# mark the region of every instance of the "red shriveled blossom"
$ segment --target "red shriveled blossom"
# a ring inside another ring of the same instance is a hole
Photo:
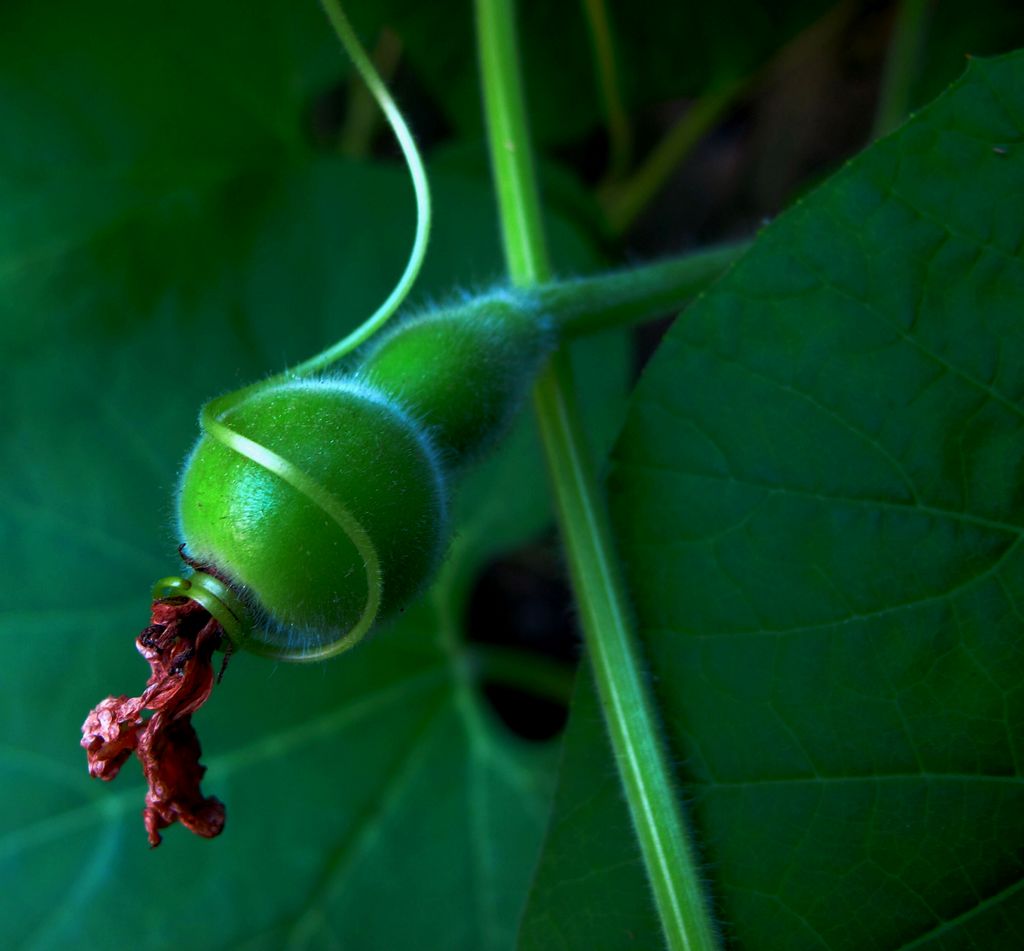
[[[82,745],[87,751],[90,775],[109,782],[133,752],[140,759],[149,788],[143,815],[151,846],[161,843],[160,830],[178,821],[197,835],[213,838],[224,829],[225,807],[216,797],[203,797],[199,785],[206,768],[200,764],[201,748],[190,717],[209,698],[214,682],[212,657],[224,637],[222,628],[199,603],[181,598],[170,598],[153,602],[151,623],[136,639],[137,648],[152,669],[145,691],[138,697],[108,697],[90,712],[82,728]],[[152,711],[145,720],[142,711]]]

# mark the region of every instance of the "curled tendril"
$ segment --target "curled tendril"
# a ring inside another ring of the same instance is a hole
[[[251,618],[245,606],[228,585],[216,577],[197,570],[187,578],[171,576],[160,579],[154,586],[152,596],[155,601],[178,597],[186,597],[199,603],[218,622],[234,648],[239,647],[251,631]]]
[[[416,231],[405,269],[391,292],[374,313],[357,328],[338,342],[295,368],[292,375],[305,376],[324,369],[359,346],[380,329],[398,309],[409,293],[421,269],[428,243],[432,217],[429,184],[421,156],[406,122],[370,59],[363,49],[337,0],[319,0],[338,38],[387,120],[403,153],[414,191],[416,203]]]
[[[149,787],[144,815],[151,845],[160,845],[160,830],[179,820],[199,836],[214,837],[223,829],[225,810],[220,800],[202,795],[199,783],[206,770],[200,763],[201,747],[190,717],[208,699],[214,683],[211,655],[228,641],[232,650],[241,646],[280,659],[307,660],[329,657],[356,645],[374,624],[380,608],[383,583],[378,551],[366,530],[338,498],[294,463],[233,429],[224,418],[248,398],[278,384],[318,373],[365,342],[397,311],[419,274],[427,248],[431,217],[429,189],[422,160],[406,124],[336,0],[320,0],[333,29],[391,125],[405,157],[416,198],[416,232],[405,269],[387,298],[367,320],[338,342],[288,372],[218,398],[204,405],[199,419],[204,435],[279,477],[332,520],[356,548],[366,568],[367,598],[362,614],[353,627],[339,639],[310,648],[287,648],[255,636],[248,606],[217,573],[216,567],[191,562],[194,572],[189,578],[168,577],[156,582],[151,622],[135,643],[152,668],[146,689],[139,697],[108,697],[90,712],[83,725],[81,745],[86,749],[92,776],[111,780],[134,752],[142,762]]]
[[[406,266],[390,294],[370,317],[339,341],[289,371],[211,401],[201,410],[201,427],[209,437],[281,478],[325,513],[347,536],[365,562],[368,597],[361,617],[346,636],[315,648],[287,648],[251,636],[251,627],[246,620],[235,625],[236,633],[224,626],[234,644],[244,640],[246,648],[266,656],[294,660],[315,660],[333,656],[357,644],[372,627],[380,607],[383,582],[377,550],[365,529],[338,498],[289,460],[231,428],[222,418],[250,396],[282,382],[320,372],[364,343],[390,319],[406,298],[420,272],[428,244],[432,216],[429,186],[423,162],[408,126],[369,57],[363,49],[337,0],[321,0],[321,4],[340,42],[387,119],[406,160],[416,204],[416,229]],[[204,583],[176,592],[200,601],[219,619],[218,610],[230,619],[235,616],[230,603]],[[237,598],[226,588],[237,607]]]
[[[249,396],[265,389],[268,383],[261,383],[214,400],[204,406],[200,418],[203,430],[213,439],[279,477],[326,514],[341,530],[356,548],[366,568],[367,599],[361,616],[354,626],[340,639],[314,647],[290,648],[249,636],[244,643],[247,649],[272,658],[294,660],[318,660],[333,656],[350,648],[360,641],[370,629],[376,619],[381,601],[383,581],[377,550],[367,531],[338,498],[316,480],[276,452],[241,434],[219,419]],[[211,597],[209,587],[201,588],[202,596]],[[223,609],[231,614],[231,608],[224,604]],[[195,597],[193,593],[186,591],[184,596]]]

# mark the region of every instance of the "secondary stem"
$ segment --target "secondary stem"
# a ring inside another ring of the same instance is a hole
[[[594,276],[552,282],[533,289],[532,293],[545,311],[553,316],[562,335],[570,337],[584,335],[617,326],[627,326],[669,314],[706,288],[748,249],[749,241],[699,251],[689,255]]]
[[[607,187],[600,196],[611,231],[618,236],[624,233],[656,196],[674,171],[735,102],[738,95],[747,85],[745,81],[737,81],[698,98],[644,161],[630,179]]]
[[[624,106],[616,63],[612,29],[609,18],[606,0],[584,0],[584,9],[591,37],[600,90],[606,116],[610,148],[610,159],[605,181],[617,181],[629,165],[632,147],[632,133],[628,115]]]
[[[877,138],[890,132],[903,122],[909,111],[912,84],[915,76],[924,32],[928,0],[902,0],[898,8],[885,66],[872,137]]]
[[[518,688],[561,703],[567,706],[571,702],[575,671],[572,665],[541,657],[531,652],[489,644],[473,644],[467,648],[466,655],[478,681],[484,682],[489,681]]]
[[[679,808],[641,660],[639,644],[629,624],[622,582],[613,553],[609,525],[581,428],[567,358],[558,352],[535,386],[534,404],[552,479],[556,506],[584,634],[618,767],[666,939],[670,948],[709,951],[717,945],[702,894],[693,847]],[[478,43],[491,152],[507,265],[512,283],[525,288],[548,279],[550,271],[527,133],[511,0],[476,0]]]

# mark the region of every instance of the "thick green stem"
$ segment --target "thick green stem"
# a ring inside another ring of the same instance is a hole
[[[555,282],[539,286],[531,291],[543,310],[553,316],[561,335],[567,337],[580,336],[618,326],[627,326],[672,313],[706,288],[748,249],[749,241],[705,250],[685,256],[598,275]]]
[[[526,121],[521,77],[518,65],[513,9],[510,0],[476,0],[477,36],[483,94],[495,188],[498,201],[507,271],[511,281],[515,286],[530,287],[550,280],[551,272]]]
[[[928,0],[901,0],[897,13],[884,70],[872,137],[878,138],[892,131],[906,119],[910,106],[912,85],[916,72],[923,39],[928,4]]]
[[[535,386],[534,404],[550,469],[557,511],[585,638],[618,767],[666,939],[670,948],[709,951],[717,945],[701,889],[696,859],[671,776],[641,658],[639,643],[630,625],[622,583],[613,552],[609,524],[579,420],[567,357],[558,352]],[[547,279],[550,272],[526,127],[511,0],[476,0],[478,40],[491,152],[508,269],[512,283],[526,288]]]

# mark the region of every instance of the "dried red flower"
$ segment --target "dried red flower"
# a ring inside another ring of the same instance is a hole
[[[197,835],[213,838],[222,831],[225,819],[224,805],[214,797],[203,797],[199,785],[206,768],[200,764],[201,748],[190,717],[209,698],[214,682],[212,657],[225,636],[221,627],[200,604],[180,597],[153,602],[151,624],[136,638],[137,649],[150,664],[151,674],[141,697],[108,697],[92,710],[83,725],[81,745],[87,750],[90,775],[109,782],[133,752],[140,759],[149,788],[143,815],[151,846],[161,843],[160,830],[178,821]],[[153,711],[149,719],[142,718],[142,710]]]

